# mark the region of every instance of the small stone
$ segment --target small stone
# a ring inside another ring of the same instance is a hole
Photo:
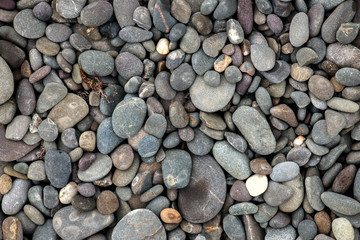
[[[194,71],[199,75],[204,75],[205,73],[213,68],[213,65],[216,59],[208,56],[201,48],[200,50],[193,54],[191,60]]]
[[[238,203],[234,205],[232,205],[229,209],[229,213],[232,215],[241,215],[250,214],[254,214],[258,212],[258,208],[255,204],[248,202],[244,202],[242,203]]]
[[[236,13],[237,5],[237,1],[235,0],[221,0],[217,6],[213,14],[213,15],[216,20],[220,20],[225,19],[230,17]]]
[[[291,161],[296,163],[300,166],[303,166],[310,160],[311,154],[310,150],[304,147],[298,146],[293,147],[288,153],[286,157],[287,159],[287,161]]]
[[[58,0],[60,1],[56,1],[56,10],[63,18],[68,19],[75,18],[79,16],[81,11],[87,2],[84,0],[75,1],[67,0]]]
[[[45,219],[44,217],[38,209],[31,205],[27,204],[24,206],[24,210],[25,214],[29,217],[29,219],[37,225],[43,225],[45,223]]]
[[[356,165],[351,164],[343,169],[341,172],[339,172],[334,181],[332,187],[333,192],[340,193],[344,194],[350,187],[354,180],[357,169],[355,166]]]
[[[44,181],[46,178],[45,170],[44,161],[40,160],[36,161],[35,161],[30,164],[29,169],[27,175],[29,179],[37,181]]]
[[[47,21],[51,19],[51,16],[53,12],[51,7],[48,3],[44,2],[39,2],[33,9],[33,13],[35,17],[42,21]]]
[[[335,80],[339,83],[345,86],[358,86],[360,83],[360,71],[354,68],[342,68],[338,70],[335,75]]]
[[[351,225],[350,221],[345,218],[337,218],[333,220],[332,225],[332,230],[335,237],[337,239],[345,240],[349,239],[354,239],[355,235],[353,226]]]
[[[226,26],[227,36],[229,40],[232,44],[240,44],[244,39],[244,32],[240,24],[237,20],[231,19],[229,21],[228,19]]]
[[[225,77],[228,82],[232,83],[236,83],[242,80],[242,74],[240,70],[235,66],[230,66],[225,69]]]
[[[296,59],[300,66],[305,66],[316,62],[319,58],[318,54],[315,51],[308,47],[304,47],[302,48],[296,52]]]
[[[35,17],[32,10],[30,9],[25,9],[16,14],[16,15],[14,19],[14,28],[16,31],[18,33],[23,37],[30,39],[35,39],[39,38],[43,36],[45,32],[46,24],[45,22],[41,21]]]
[[[92,75],[97,75],[101,77],[111,74],[114,69],[114,61],[112,57],[108,54],[104,52],[95,50],[88,50],[80,54],[78,61],[81,66],[81,67],[87,74]],[[116,63],[117,67],[118,70],[118,63]]]
[[[360,211],[360,203],[357,201],[347,196],[341,194],[330,192],[325,192],[321,194],[321,199],[324,204],[332,210],[337,212],[348,216],[352,216],[358,214]]]
[[[188,148],[190,152],[196,155],[201,156],[208,154],[211,150],[213,146],[214,142],[213,139],[212,139],[206,135],[198,128],[197,127],[194,131],[194,139],[186,143]]]
[[[174,17],[174,18],[180,22],[184,23],[184,24],[188,23],[191,15],[191,8],[188,2],[184,0],[173,0],[171,4],[171,13]]]
[[[253,175],[246,180],[246,187],[250,195],[254,197],[258,196],[265,192],[268,186],[268,180],[266,176],[267,175],[262,175],[256,174],[254,175]]]
[[[152,38],[153,37],[153,33],[150,31],[145,30],[134,26],[128,26],[120,30],[119,35],[120,38],[126,42],[133,43],[143,42],[148,40]]]
[[[264,45],[256,44],[252,44],[251,47],[251,59],[253,63],[255,68],[260,71],[268,71],[272,69],[275,65],[275,54],[273,50],[269,47]]]
[[[298,124],[296,117],[293,111],[290,107],[285,104],[281,104],[271,108],[270,111],[271,115],[272,115],[277,118],[284,121],[293,127],[296,127]]]
[[[156,29],[157,29],[162,32],[167,33],[168,33],[173,26],[177,23],[176,19],[171,16],[170,12],[171,10],[172,14],[174,12],[172,9],[170,10],[170,2],[157,0],[154,7],[153,18],[153,23]],[[178,1],[180,2],[187,3],[184,1]],[[187,14],[189,14],[188,11],[187,9]]]
[[[84,182],[90,182],[101,179],[102,178],[106,176],[110,171],[112,167],[112,162],[111,158],[107,155],[102,154],[100,153],[96,153],[95,161],[85,170],[79,170],[77,175],[80,180]]]
[[[180,223],[182,220],[182,218],[179,212],[176,210],[172,208],[166,208],[162,210],[160,214],[161,220],[165,223]]]
[[[177,128],[183,128],[187,126],[189,121],[189,118],[183,105],[178,101],[174,101],[169,107],[169,118],[172,125]]]
[[[309,38],[309,21],[308,17],[305,13],[301,12],[295,15],[292,20],[290,26],[289,34],[290,42],[294,47],[299,47],[306,43]]]
[[[359,105],[356,103],[352,101],[345,99],[337,97],[333,97],[328,101],[327,102],[328,107],[332,108],[332,109],[344,112],[353,113],[358,111],[359,109]]]
[[[314,221],[310,220],[304,220],[300,222],[298,226],[298,232],[301,237],[305,240],[309,240],[314,239],[317,233],[317,227]]]
[[[270,29],[272,31],[276,34],[280,34],[282,32],[283,28],[283,23],[281,19],[275,14],[268,14],[267,17],[266,22]]]
[[[96,27],[104,24],[112,17],[113,13],[113,7],[111,3],[104,1],[106,2],[100,2],[96,1],[89,4],[84,7],[81,11],[80,16],[81,23],[88,27]]]
[[[304,108],[310,104],[310,98],[306,93],[299,91],[295,91],[291,93],[290,96],[294,101],[299,108]]]
[[[49,118],[48,118],[41,122],[41,123],[38,128],[38,132],[41,138],[46,141],[51,142],[57,139],[58,133],[58,129],[55,123]]]
[[[29,189],[31,186],[31,180],[15,179],[13,183],[13,185],[10,191],[4,195],[2,199],[1,206],[3,213],[9,215],[14,215],[20,211],[26,202],[27,200],[27,193]]]
[[[91,152],[95,150],[96,146],[96,136],[94,132],[92,131],[86,131],[82,133],[79,138],[79,146],[85,151]]]
[[[220,74],[218,72],[211,70],[212,71],[208,71],[205,73],[203,78],[205,83],[210,86],[213,87],[218,87],[220,84]]]
[[[102,214],[107,215],[114,213],[119,207],[119,203],[118,199],[114,193],[108,190],[101,192],[97,199],[97,203],[96,201],[98,211]]]
[[[94,198],[87,198],[80,195],[77,195],[73,197],[71,201],[71,205],[76,209],[80,211],[90,211],[96,208],[96,203]]]
[[[297,63],[295,63],[291,65],[291,73],[290,71],[291,77],[300,82],[303,82],[308,80],[313,74],[313,69],[305,66],[301,66]]]
[[[351,23],[342,23],[338,29],[336,33],[336,40],[341,43],[344,44],[348,44],[354,41],[359,32],[360,26],[358,23],[353,23],[349,22]]]
[[[48,185],[43,188],[43,203],[45,207],[51,209],[56,207],[59,203],[59,199],[58,192],[55,188],[50,185]]]
[[[273,169],[272,174],[271,172],[270,177],[273,181],[280,182],[284,182],[289,181],[293,179],[298,175],[300,170],[298,164],[297,164],[294,162],[290,162],[286,161],[288,162],[282,162],[277,164]]]
[[[5,133],[5,138],[11,140],[17,141],[22,140],[28,130],[29,126],[31,120],[29,116],[19,115],[18,115],[8,124]]]
[[[224,54],[222,54],[215,60],[214,65],[214,70],[221,73],[222,72],[224,72],[228,66],[229,66],[232,61],[231,57],[228,56]]]
[[[67,204],[71,203],[72,199],[76,196],[78,192],[77,189],[77,184],[74,182],[69,182],[68,184],[59,191],[59,195],[58,197],[61,203],[63,204]]]
[[[251,200],[252,198],[252,197],[249,193],[247,188],[244,182],[240,180],[236,180],[238,181],[235,181],[230,190],[230,196],[235,200],[241,202],[247,202]]]
[[[209,56],[214,58],[218,56],[221,50],[225,45],[227,38],[227,37],[226,33],[217,33],[208,38],[205,39],[203,43],[202,48],[205,54]]]
[[[133,19],[133,15],[136,8],[140,6],[139,2],[135,2],[130,0],[116,0],[113,2],[113,6],[116,18],[121,28],[123,28],[127,26],[131,26],[135,25],[135,23]]]
[[[104,154],[108,154],[114,150],[123,140],[123,139],[117,136],[113,130],[112,123],[112,118],[110,117],[102,121],[99,126],[97,130],[96,141],[96,146],[100,152]]]
[[[2,223],[2,237],[5,239],[22,239],[23,237],[23,230],[22,225],[18,218],[10,216],[10,217],[5,218]]]
[[[193,14],[191,18],[191,22],[194,26],[197,31],[202,35],[207,35],[211,32],[213,28],[213,24],[210,18],[201,14],[202,13],[196,12],[198,13]]]
[[[270,70],[265,72],[261,71],[260,72],[264,77],[273,83],[277,84],[285,80],[290,74],[291,70],[290,66],[287,62],[280,60],[276,60],[275,62],[275,66]]]
[[[273,181],[269,181],[268,187],[264,194],[263,195],[265,202],[269,205],[275,207],[279,206],[284,203],[290,199],[293,193],[291,189],[287,186]]]
[[[271,174],[272,170],[272,168],[270,164],[269,164],[265,158],[256,158],[250,161],[250,167],[252,171],[256,174],[267,175]]]
[[[147,7],[140,6],[136,8],[133,13],[133,21],[140,27],[146,30],[150,30],[152,23],[152,21],[150,13]]]
[[[0,177],[0,194],[4,195],[10,191],[12,187],[13,183],[12,184],[12,180],[10,176],[6,174],[2,174]]]
[[[195,79],[196,75],[194,71],[191,66],[187,63],[183,63],[177,68],[172,72],[170,79],[170,84],[173,89],[177,91],[183,91],[189,88],[193,83]]]
[[[320,178],[317,176],[312,176],[310,177],[306,177],[305,182],[306,195],[309,203],[312,208],[317,211],[319,211],[323,210],[325,206],[321,200],[320,196],[324,191],[324,187],[322,183]]]
[[[116,69],[120,76],[127,80],[134,76],[140,76],[142,73],[144,68],[143,64],[139,58],[133,54],[129,52],[122,52],[116,57],[115,62]]]
[[[31,115],[33,112],[35,108],[36,102],[36,98],[34,90],[32,86],[28,80],[24,79],[20,81],[20,82],[17,89],[16,100],[19,109],[22,115]]]
[[[55,188],[60,188],[64,187],[67,183],[71,173],[71,161],[69,156],[66,152],[60,151],[55,151],[51,150],[53,151],[47,151],[45,155],[45,168],[46,174],[52,186],[57,187]]]
[[[314,215],[314,220],[317,226],[319,234],[329,234],[331,230],[331,220],[328,214],[324,211],[320,211]]]
[[[179,44],[180,49],[186,53],[190,54],[194,53],[198,51],[201,45],[200,37],[195,29],[189,26],[186,29],[186,31],[180,42],[180,46]]]
[[[138,152],[141,157],[145,158],[154,156],[157,152],[160,146],[158,139],[156,137],[149,135],[151,136],[146,136],[141,139],[138,146]]]

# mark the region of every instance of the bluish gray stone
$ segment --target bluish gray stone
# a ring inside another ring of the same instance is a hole
[[[14,215],[20,211],[26,202],[27,200],[27,193],[29,189],[31,186],[31,181],[17,178],[13,182],[13,184],[11,190],[3,196],[1,204],[2,212],[5,214],[10,215]]]
[[[299,174],[300,170],[300,169],[297,163],[288,161],[284,162],[279,163],[273,167],[273,170],[271,174],[270,173],[270,177],[273,181],[280,182],[284,182],[289,181],[293,179]]]
[[[71,167],[71,160],[69,156],[66,152],[58,150],[50,150],[52,151],[47,151],[45,155],[45,168],[46,174],[52,186],[56,188],[61,188],[65,186],[68,182],[68,180],[70,176],[72,168]]]
[[[103,154],[108,154],[114,150],[124,139],[117,136],[113,130],[112,123],[112,118],[110,117],[102,121],[99,126],[97,130],[96,140],[97,142],[97,147],[99,151]]]
[[[114,69],[114,59],[107,53],[102,51],[94,50],[89,50],[80,54],[78,61],[82,68],[87,74],[92,75],[96,75],[101,77],[106,76],[111,74]]]

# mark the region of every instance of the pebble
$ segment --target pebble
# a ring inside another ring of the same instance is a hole
[[[259,112],[254,109],[254,108],[246,106],[241,106],[233,113],[232,119],[234,123],[248,142],[250,148],[257,153],[264,155],[268,155],[275,151],[276,144],[275,139],[265,118],[261,116]]]
[[[331,230],[331,221],[329,215],[324,211],[323,211],[316,213],[314,216],[314,220],[317,226],[318,230],[319,233],[324,234],[328,234]]]
[[[186,143],[188,148],[190,152],[196,155],[201,156],[208,154],[211,150],[213,146],[214,142],[214,140],[203,133],[199,128],[195,128],[194,131],[194,139]]]
[[[244,182],[239,180],[235,181],[230,190],[230,194],[231,198],[237,201],[242,202],[247,202],[251,200],[252,198],[252,197],[249,193],[247,188],[246,187]]]
[[[301,12],[295,15],[292,20],[290,26],[289,35],[290,43],[295,47],[299,47],[306,43],[306,42],[309,38],[309,19],[308,17],[305,13]]]
[[[96,204],[97,208],[100,213],[105,215],[109,215],[115,212],[119,207],[119,202],[117,196],[112,192],[108,190],[104,190],[106,191],[101,192],[97,199]]]
[[[140,159],[138,155],[135,155],[133,162],[130,167],[126,170],[120,171],[122,170],[115,170],[112,181],[113,181],[114,185],[122,187],[128,185],[132,181],[136,174],[138,170],[140,163]]]
[[[248,202],[244,202],[242,203],[238,203],[234,205],[232,205],[229,209],[229,213],[232,215],[238,215],[253,214],[257,213],[258,209],[258,208],[255,204]]]
[[[58,130],[56,125],[49,117],[41,122],[38,128],[38,132],[41,138],[46,141],[50,142],[55,141],[58,135]]]
[[[45,223],[45,219],[44,217],[39,210],[37,210],[34,206],[27,204],[24,206],[24,210],[25,214],[29,217],[29,219],[37,225],[43,225]]]
[[[354,239],[355,235],[353,227],[349,221],[345,218],[337,218],[333,220],[332,225],[332,230],[334,235],[336,239],[346,240],[347,239]]]
[[[101,154],[108,154],[114,150],[123,140],[123,139],[117,136],[113,130],[112,123],[112,118],[110,117],[102,121],[99,126],[97,131],[96,138],[96,146]]]
[[[48,3],[44,2],[39,2],[33,9],[33,13],[36,18],[42,21],[46,21],[50,20],[52,13],[52,9],[50,5]]]
[[[84,182],[90,182],[101,179],[102,178],[106,176],[110,171],[112,167],[112,162],[111,158],[107,155],[102,154],[100,153],[96,153],[95,156],[95,160],[87,169],[83,170],[79,170],[77,175],[80,180]]]
[[[193,165],[191,175],[191,181],[187,187],[179,191],[178,202],[179,211],[184,219],[193,223],[203,223],[210,220],[219,213],[224,203],[226,194],[225,185],[226,187],[225,177],[221,168],[213,158],[209,154],[204,156],[193,156]],[[211,175],[214,177],[211,181],[206,181],[207,177]]]
[[[284,121],[293,127],[296,127],[298,124],[296,117],[293,111],[290,107],[285,104],[281,104],[271,108],[270,111],[271,115],[279,119]]]
[[[30,187],[31,187],[31,182],[28,180],[20,179],[16,179],[13,181],[13,185],[10,191],[3,196],[1,203],[1,207],[4,214],[10,215],[14,215],[20,211],[26,202],[27,200],[27,193]]]
[[[277,84],[285,80],[290,74],[291,70],[290,66],[287,62],[280,60],[276,60],[275,63],[274,67],[271,70],[267,71],[260,71],[261,74],[267,79],[273,83]]]
[[[332,210],[344,215],[351,216],[358,214],[360,211],[360,203],[357,201],[347,196],[337,193],[329,192],[325,192],[321,194],[321,199],[324,204]]]
[[[127,80],[134,76],[140,76],[143,72],[143,68],[144,68],[143,64],[139,58],[133,54],[129,52],[122,52],[116,57],[115,62],[116,69],[120,76]]]
[[[264,194],[263,193],[263,197],[266,203],[271,206],[275,207],[279,206],[289,200],[293,194],[291,188],[290,188],[285,185],[273,181],[269,181],[268,186]]]
[[[331,61],[335,63],[337,66],[342,67],[350,67],[358,69],[360,69],[360,64],[356,61],[357,57],[360,52],[360,50],[356,47],[350,44],[346,44],[334,43],[328,46],[326,52],[326,59]]]
[[[270,177],[273,181],[280,182],[284,182],[289,181],[295,178],[298,174],[300,170],[298,164],[294,162],[286,161],[288,162],[283,162],[279,163],[273,167],[273,170],[271,174],[270,173]]]
[[[114,69],[114,61],[112,57],[108,54],[101,51],[93,50],[89,50],[82,53],[81,53],[78,60],[81,67],[87,74],[91,75],[106,76],[110,74]]]
[[[48,151],[45,155],[45,171],[48,178],[52,186],[56,188],[60,188],[64,187],[67,183],[71,173],[71,161],[69,155],[65,152],[57,150],[57,151],[51,150],[53,151]]]
[[[59,203],[58,192],[55,188],[50,185],[46,185],[43,189],[43,203],[44,207],[51,209],[57,207]]]
[[[332,109],[340,111],[345,112],[351,113],[356,112],[359,110],[359,105],[356,103],[352,101],[345,99],[337,97],[333,97],[328,101],[327,102],[328,107],[332,108]]]
[[[244,180],[248,178],[251,174],[248,157],[244,154],[237,151],[226,141],[219,141],[214,144],[212,151],[213,155],[216,160],[229,174],[235,178],[240,180]]]
[[[287,239],[291,240],[295,240],[297,235],[296,230],[290,225],[287,226],[283,228],[277,228],[267,227],[267,231],[266,234],[265,239],[270,240]]]
[[[317,234],[317,227],[314,221],[310,220],[304,220],[300,222],[298,226],[298,232],[301,238],[309,240],[314,238]]]
[[[356,172],[357,172],[357,168],[353,164],[346,167],[341,171],[338,174],[334,180],[332,187],[332,190],[337,193],[345,193],[350,187],[354,180]]]
[[[252,45],[251,46],[251,59],[254,66],[258,71],[268,71],[274,68],[275,64],[275,54],[273,50],[269,47],[265,45],[258,44],[254,44]]]
[[[147,209],[137,209],[130,212],[123,217],[116,225],[112,233],[112,239],[119,239],[123,238],[132,239],[153,239],[166,240],[166,233],[164,228],[159,218],[151,211]],[[141,223],[143,231],[137,231],[136,223],[138,224]]]
[[[3,196],[4,195],[10,191],[12,187],[12,180],[10,176],[6,174],[2,174],[0,177],[0,192]]]
[[[74,2],[70,0],[58,0],[60,1],[56,1],[56,10],[63,18],[68,19],[75,18],[79,16],[81,11],[85,5],[86,3],[86,1],[85,0],[81,0]]]
[[[133,26],[128,26],[124,28],[119,32],[119,37],[126,42],[133,43],[143,42],[148,40],[152,38],[153,37],[153,33],[149,31]]]
[[[203,75],[209,70],[211,70],[216,59],[208,56],[201,48],[200,50],[193,54],[191,58],[192,66],[195,72],[199,75]]]
[[[17,141],[22,140],[28,130],[29,126],[31,120],[29,116],[19,115],[15,117],[8,125],[5,132],[5,138],[11,140]]]
[[[338,70],[335,75],[335,80],[339,83],[345,86],[355,86],[359,85],[360,71],[356,69],[352,68],[342,68]]]
[[[325,206],[324,205],[320,197],[323,192],[324,192],[324,188],[320,178],[317,176],[313,176],[309,177],[306,177],[305,182],[306,195],[309,203],[314,210],[319,211],[323,210]]]
[[[162,170],[163,178],[165,186],[169,189],[179,189],[184,188],[189,185],[191,175],[192,165],[192,159],[190,155],[186,152],[182,150],[175,149],[171,150],[167,150],[165,153],[165,158],[162,164]]]
[[[232,84],[226,81],[225,77],[221,77],[221,81],[219,86],[215,88],[208,86],[203,80],[203,76],[197,76],[193,84],[190,88],[190,96],[195,107],[202,111],[209,112],[215,112],[221,109],[226,106],[231,99],[232,96],[235,91],[235,84]]]
[[[220,1],[215,10],[213,13],[213,15],[216,20],[220,20],[228,18],[235,14],[237,7],[237,1],[235,0],[224,0]]]
[[[14,27],[15,31],[23,37],[26,38],[31,39],[35,39],[39,38],[43,36],[45,32],[46,24],[45,22],[41,21],[35,17],[32,10],[30,9],[25,9],[16,14],[16,15],[14,19]]]
[[[262,175],[257,174],[253,175],[246,180],[246,187],[250,195],[254,197],[258,196],[262,194],[267,190],[268,186],[268,180],[266,176],[267,175]]]
[[[86,238],[100,231],[110,225],[114,220],[114,215],[104,215],[95,209],[95,210],[85,212],[76,210],[73,206],[67,206],[62,208],[56,212],[53,218],[53,227],[55,231],[61,238],[66,239],[74,239],[78,240]]]
[[[166,208],[162,210],[160,214],[161,220],[165,223],[180,223],[182,220],[182,218],[180,214],[177,210],[170,208]]]
[[[137,133],[138,133],[145,120],[147,107],[145,103],[142,99],[135,97],[131,97],[133,98],[128,98],[120,102],[116,107],[112,115],[112,119],[113,131],[121,138],[128,138],[132,137]]]
[[[2,237],[4,237],[4,239],[22,239],[23,237],[23,228],[21,223],[17,217],[14,217],[10,216],[4,219],[3,218],[2,227]]]
[[[0,78],[0,82],[1,86],[3,86],[0,91],[0,104],[3,104],[9,100],[12,95],[14,91],[14,78],[12,72],[10,68],[6,62],[1,56],[0,58],[0,68],[2,73]]]
[[[197,32],[194,28],[190,27],[187,27],[186,31],[180,42],[180,46],[179,44],[180,49],[186,53],[191,54],[196,52],[199,50],[200,46],[201,43],[200,38]]]
[[[81,10],[80,15],[80,19],[83,24],[88,27],[96,27],[104,24],[112,17],[113,13],[113,7],[111,3],[104,1],[106,2],[94,2],[87,5]]]

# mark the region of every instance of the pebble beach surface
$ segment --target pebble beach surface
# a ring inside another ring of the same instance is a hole
[[[264,240],[360,240],[360,34],[360,1],[356,0],[50,0],[0,0],[0,239],[13,240],[83,240]]]

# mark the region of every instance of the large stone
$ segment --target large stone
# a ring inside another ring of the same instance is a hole
[[[12,189],[7,193],[3,196],[1,204],[2,212],[8,215],[14,215],[20,211],[26,202],[27,200],[27,193],[31,185],[31,181],[22,179],[16,179],[13,183]]]
[[[192,223],[203,223],[208,221],[217,215],[221,209],[224,203],[226,195],[226,185],[224,173],[221,168],[209,154],[205,156],[195,156],[193,159],[193,164],[190,184],[185,188],[180,190],[178,201],[179,210],[183,218]],[[209,176],[212,176],[212,180],[208,182]]]
[[[251,149],[257,153],[263,155],[269,155],[275,151],[276,143],[275,138],[266,119],[255,109],[251,107],[245,106],[240,106],[234,113],[232,117],[234,123],[240,131],[247,141]]]
[[[191,171],[192,165],[192,160],[190,154],[183,150],[173,149],[175,150],[169,150],[165,152],[165,158],[162,163],[162,173],[164,181],[165,186],[169,189],[178,189],[185,188],[189,184],[190,180]]]
[[[65,98],[56,105],[49,113],[48,118],[52,119],[56,124],[58,128],[59,132],[63,132],[65,129],[70,128],[74,126],[84,118],[89,112],[89,107],[86,101],[79,96],[72,93],[68,93]]]
[[[14,78],[12,72],[10,68],[6,62],[1,56],[0,59],[0,87],[1,85],[0,92],[0,105],[4,103],[8,100],[9,100],[12,95],[14,91]]]
[[[96,75],[101,77],[106,76],[112,73],[114,69],[114,60],[111,55],[107,53],[102,51],[93,50],[89,50],[80,54],[78,61],[81,66],[81,67],[87,74],[92,75]]]
[[[74,207],[70,206],[66,206],[57,211],[53,218],[53,227],[56,233],[63,239],[79,240],[84,239],[96,233],[109,226],[115,219],[113,214],[109,215],[105,215],[101,214],[98,210],[86,211],[77,211]]]
[[[51,150],[52,151],[47,151],[45,157],[45,168],[46,174],[52,186],[57,187],[55,188],[60,188],[64,187],[67,183],[71,173],[71,163],[70,156],[65,152],[61,151],[57,151]]]

